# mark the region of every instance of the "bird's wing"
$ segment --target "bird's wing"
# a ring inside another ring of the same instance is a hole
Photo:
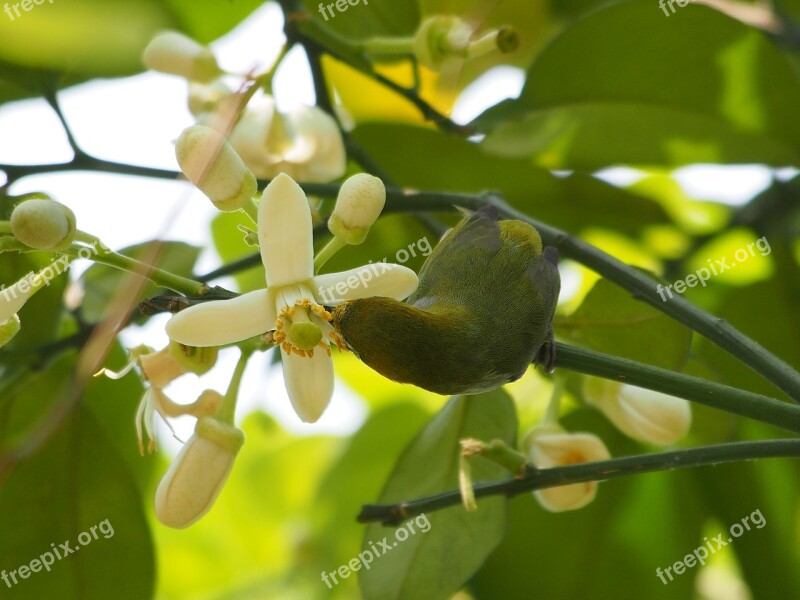
[[[409,300],[411,304],[420,299],[432,295],[437,295],[451,285],[454,279],[459,279],[464,269],[483,269],[502,246],[497,208],[490,206],[486,206],[462,219],[436,246],[423,265],[419,273],[419,288]],[[469,251],[468,262],[464,261],[464,251]],[[436,264],[435,270],[429,267]]]

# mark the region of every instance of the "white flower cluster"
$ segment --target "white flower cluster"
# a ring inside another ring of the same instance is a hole
[[[198,124],[214,130],[227,137],[228,142],[251,172],[258,178],[272,179],[282,172],[297,180],[319,183],[332,181],[341,177],[346,170],[346,154],[341,133],[334,119],[318,107],[298,106],[285,113],[278,110],[274,98],[265,94],[255,96],[245,107],[241,106],[242,94],[233,91],[225,82],[224,75],[210,49],[177,32],[165,32],[156,36],[145,49],[143,56],[144,64],[151,69],[184,77],[189,83],[188,105]]]

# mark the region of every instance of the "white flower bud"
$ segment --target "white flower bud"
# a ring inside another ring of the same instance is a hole
[[[177,75],[193,81],[206,82],[210,81],[222,74],[215,57],[209,48],[178,32],[167,31],[158,34],[152,39],[143,52],[142,59],[145,66],[150,69],[165,73]]]
[[[683,399],[658,392],[626,384],[593,377],[587,377],[584,384],[584,395],[586,400],[600,410],[621,431],[630,437],[639,441],[662,445],[672,444],[687,434],[691,425],[691,410],[690,403]]]
[[[74,213],[66,206],[55,201],[47,199],[30,199],[22,202],[15,207],[10,219],[12,233],[21,242],[34,249],[43,250],[60,251],[66,249],[74,240],[76,232],[76,221]]]
[[[156,516],[162,524],[175,528],[185,528],[197,521],[208,512],[219,494],[232,469],[235,457],[243,443],[243,435],[240,430],[209,417],[201,417],[198,421],[195,433],[184,446],[172,464],[157,488],[155,499],[155,508]]]
[[[553,424],[546,424],[534,428],[528,433],[523,441],[523,447],[531,463],[542,469],[610,459],[611,455],[602,440],[593,434],[582,432],[570,433]],[[595,497],[598,485],[597,481],[592,481],[536,490],[534,494],[541,506],[552,512],[558,512],[578,509],[590,503]]]
[[[0,324],[0,347],[4,346],[12,340],[20,330],[21,328],[19,317],[14,313],[13,315]]]
[[[386,193],[384,184],[380,179],[369,174],[361,173],[352,176],[342,184],[334,209],[328,221],[328,228],[332,234],[348,244],[353,245],[361,244],[365,239],[370,229],[380,215],[385,205]]]
[[[257,183],[255,177],[236,152],[220,133],[208,127],[196,125],[184,130],[176,142],[176,156],[182,171],[214,204],[220,211],[236,211],[250,201],[257,190]]]

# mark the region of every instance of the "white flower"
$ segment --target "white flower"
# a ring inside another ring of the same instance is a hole
[[[165,73],[177,75],[193,81],[206,82],[215,78],[221,74],[214,55],[209,49],[183,34],[172,31],[158,33],[143,50],[142,61],[147,68]]]
[[[257,183],[255,177],[236,152],[220,133],[213,129],[200,125],[195,125],[184,129],[176,143],[176,157],[182,171],[190,181],[202,191],[220,211],[235,211],[244,207],[257,191]]]
[[[542,469],[610,459],[611,455],[602,440],[593,434],[582,432],[571,433],[554,424],[547,424],[532,428],[523,441],[523,446],[531,463]],[[549,511],[556,512],[579,509],[591,502],[596,494],[598,482],[592,481],[553,487],[535,491],[534,495],[542,506]]]
[[[265,190],[258,209],[258,236],[268,287],[230,300],[206,302],[181,311],[168,322],[166,329],[171,339],[190,346],[218,346],[237,342],[274,330],[273,340],[281,345],[284,375],[288,394],[295,410],[303,421],[315,422],[328,405],[333,389],[333,369],[329,343],[342,343],[330,323],[331,316],[321,304],[336,305],[348,300],[373,296],[387,296],[402,300],[416,289],[419,280],[413,271],[400,265],[382,264],[381,272],[370,273],[371,281],[358,280],[363,267],[344,272],[314,276],[314,257],[311,213],[305,193],[289,176],[282,174],[273,180]]]
[[[622,432],[636,440],[662,445],[672,444],[687,434],[691,425],[691,407],[688,401],[673,396],[627,384],[598,378],[588,377],[584,385],[584,395],[587,401],[601,410],[612,423]]]
[[[198,422],[195,433],[183,447],[158,486],[155,498],[155,508],[156,516],[162,524],[175,528],[185,528],[197,521],[210,509],[220,492],[232,469],[235,457],[244,442],[243,434],[236,428],[209,417],[202,417]]]
[[[342,185],[339,192],[335,207],[328,222],[328,229],[335,236],[340,237],[346,244],[357,245],[363,243],[370,229],[379,216],[385,204],[386,195],[385,186],[379,178],[363,173],[359,173],[346,180]]]
[[[310,182],[329,182],[342,176],[346,169],[346,155],[341,134],[334,119],[317,107],[300,106],[285,114],[279,113],[271,96],[257,97],[250,102],[229,136],[230,143],[257,177],[271,179],[283,172],[298,180]],[[200,121],[204,123],[219,122],[210,115]]]

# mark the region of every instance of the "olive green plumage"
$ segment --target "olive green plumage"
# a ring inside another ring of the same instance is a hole
[[[493,389],[520,377],[532,362],[542,363],[549,372],[553,366],[552,320],[560,287],[556,250],[549,247],[543,251],[539,233],[528,224],[517,220],[498,221],[496,208],[486,207],[462,219],[439,243],[420,269],[418,290],[404,303],[389,298],[375,297],[345,302],[333,311],[333,323],[349,347],[368,365],[388,378],[443,394],[476,393]]]

